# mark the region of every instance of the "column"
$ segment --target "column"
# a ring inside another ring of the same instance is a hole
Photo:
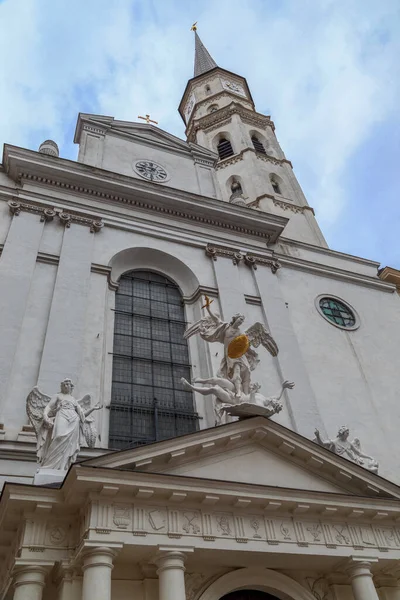
[[[155,559],[155,562],[158,567],[157,572],[159,579],[159,600],[186,600],[185,583],[184,577],[185,569],[184,565],[186,552],[193,552],[193,548],[177,549],[161,549]]]
[[[47,571],[44,567],[38,566],[26,566],[19,568],[15,575],[14,584],[14,593],[13,600],[41,600]]]
[[[28,300],[44,225],[39,215],[22,211],[20,214],[14,214],[0,259],[0,329],[2,333],[2,342],[0,348],[0,423],[3,419],[1,404],[7,401],[7,388],[24,316]]]
[[[281,293],[279,281],[279,271],[275,275],[269,267],[259,265],[254,273],[266,321],[273,337],[278,344],[279,352],[277,359],[282,380],[287,379],[295,382],[295,388],[289,393],[290,401],[288,406],[294,429],[306,437],[313,437],[314,429],[317,428],[326,435],[326,431],[319,412],[317,402],[308,375],[297,338],[291,323],[289,311],[285,304]]]
[[[352,559],[352,563],[346,570],[350,576],[354,600],[380,600],[373,582],[371,570],[371,562],[363,560]]]
[[[76,385],[82,366],[83,345],[91,270],[92,249],[94,236],[87,226],[72,223],[70,227],[65,229],[47,330],[44,345],[38,380],[38,387],[49,395],[58,391],[60,382],[66,377],[72,378]]]
[[[231,258],[226,258],[218,257],[213,262],[219,294],[219,298],[224,320],[229,321],[235,313],[239,313],[246,314],[246,305],[244,295],[239,276],[238,267]]]
[[[111,600],[111,575],[113,567],[113,560],[116,554],[115,550],[108,547],[97,547],[86,552],[83,558],[83,573],[82,600]]]

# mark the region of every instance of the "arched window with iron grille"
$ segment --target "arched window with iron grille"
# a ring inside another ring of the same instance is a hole
[[[233,149],[231,143],[228,139],[224,138],[221,138],[218,143],[217,148],[218,154],[220,159],[222,160],[231,156],[234,154]]]
[[[112,390],[110,412],[109,447],[119,449],[137,446],[196,431],[198,427],[198,416],[195,411],[192,393],[183,390],[180,382],[181,376],[189,380],[191,370],[187,342],[183,338],[185,319],[181,292],[176,284],[162,275],[145,271],[131,271],[121,276],[116,296],[113,360]]]
[[[258,152],[265,154],[266,154],[266,151],[264,146],[262,142],[257,136],[253,135],[252,135],[251,139],[255,150]]]

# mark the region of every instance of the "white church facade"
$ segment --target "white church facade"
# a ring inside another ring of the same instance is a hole
[[[398,389],[400,322],[399,272],[371,261],[329,249],[288,160],[279,145],[271,118],[257,112],[246,79],[216,65],[195,31],[195,71],[184,92],[179,110],[186,126],[186,142],[150,123],[125,122],[99,115],[79,114],[75,135],[79,150],[77,162],[61,158],[56,144],[48,140],[36,151],[5,144],[0,172],[0,478],[0,599],[31,600],[373,600],[400,600],[400,497]],[[227,358],[220,333],[243,314],[246,327],[260,326],[247,354],[255,360]],[[73,399],[55,397],[71,428],[60,430],[57,444],[53,417],[42,412],[67,378],[74,397],[83,397],[76,412],[86,428],[83,437],[68,415]],[[243,392],[250,404],[259,396],[263,409],[237,417],[217,396],[222,387],[236,407]],[[37,455],[45,466],[64,471],[60,481],[37,477]],[[209,310],[215,316],[215,338],[203,327]],[[274,406],[268,419],[264,408]]]

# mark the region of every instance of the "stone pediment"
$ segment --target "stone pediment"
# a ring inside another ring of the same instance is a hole
[[[86,466],[177,476],[181,478],[195,478],[217,482],[233,482],[245,484],[328,494],[342,494],[374,498],[400,498],[400,489],[394,484],[341,457],[337,456],[300,435],[262,417],[255,417],[241,421],[141,447],[112,453],[81,463]]]
[[[209,150],[199,145],[187,142],[151,124],[116,120],[112,117],[85,114],[79,113],[74,142],[79,144],[82,131],[86,130],[105,135],[109,134],[114,135],[119,135],[129,139],[137,144],[141,144],[171,152],[182,153],[195,156],[198,160],[202,158],[210,162],[210,166],[214,164],[217,159],[217,155]]]

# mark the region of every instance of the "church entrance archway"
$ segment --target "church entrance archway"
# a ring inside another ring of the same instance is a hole
[[[247,589],[245,590],[240,590],[232,592],[223,596],[220,600],[279,600],[277,597],[268,593],[260,591]]]

